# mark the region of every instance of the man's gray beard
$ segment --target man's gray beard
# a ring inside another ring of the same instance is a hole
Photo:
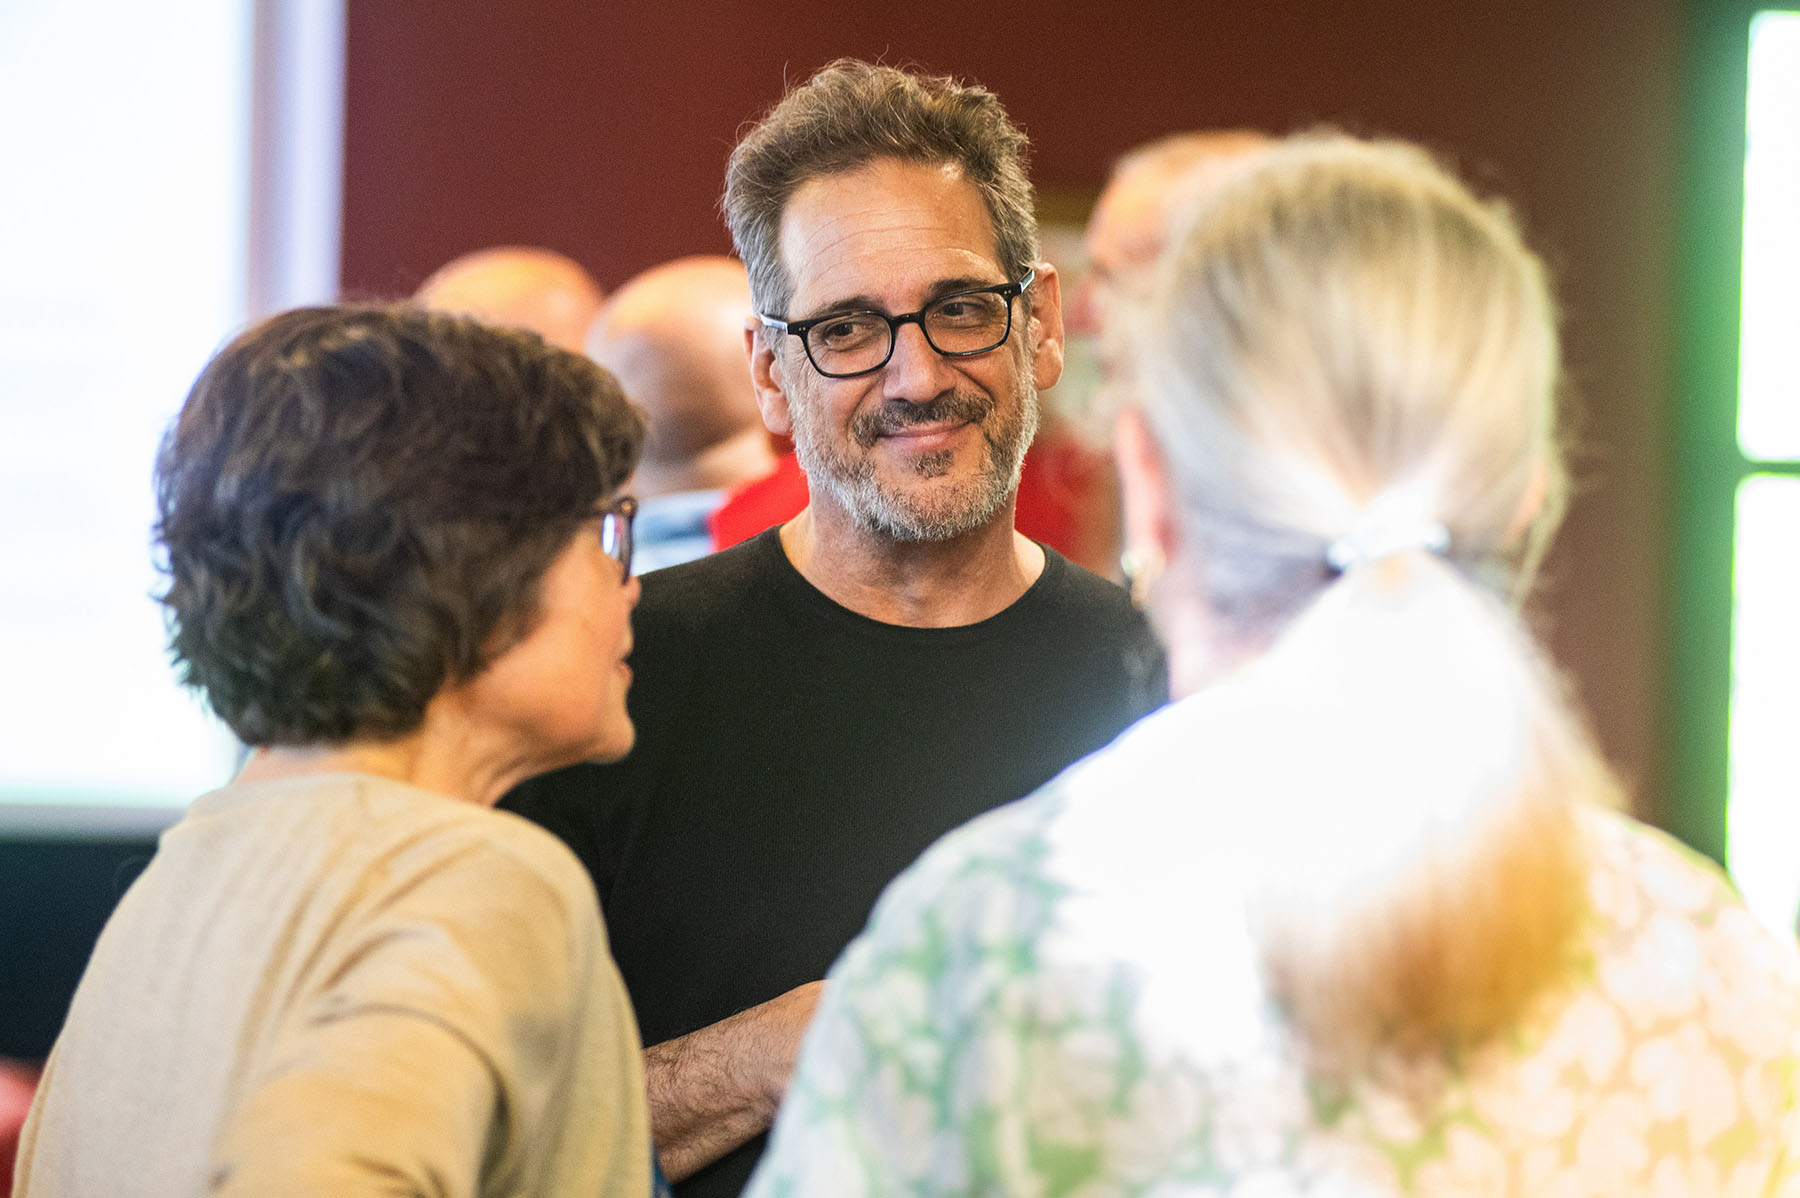
[[[1016,493],[1027,449],[1035,436],[1039,418],[1036,388],[1026,379],[1019,393],[1019,419],[1015,429],[1001,429],[993,436],[985,423],[980,426],[987,444],[982,470],[975,477],[929,508],[915,502],[912,493],[885,490],[877,479],[873,461],[866,456],[853,464],[821,446],[815,422],[806,417],[792,424],[796,451],[811,490],[826,492],[867,531],[897,542],[940,542],[958,537],[987,524]],[[920,478],[940,477],[951,468],[955,451],[945,450],[921,456],[915,469]]]

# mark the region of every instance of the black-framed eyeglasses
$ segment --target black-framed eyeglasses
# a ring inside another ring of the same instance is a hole
[[[901,324],[917,323],[931,348],[944,357],[969,357],[993,351],[1005,343],[1011,332],[1013,301],[1035,281],[1035,269],[1021,281],[959,291],[941,297],[916,312],[895,316],[864,310],[837,312],[802,321],[790,322],[760,314],[756,318],[767,328],[800,338],[812,367],[827,378],[849,378],[880,370],[891,359]]]
[[[633,522],[639,507],[638,501],[632,496],[621,496],[594,513],[599,521],[598,533],[603,550],[620,565],[622,571],[621,582],[630,581],[633,544]]]

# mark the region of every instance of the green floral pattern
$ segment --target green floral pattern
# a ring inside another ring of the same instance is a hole
[[[946,837],[888,889],[867,929],[836,964],[752,1196],[807,1195],[1284,1196],[1645,1195],[1655,1198],[1800,1194],[1800,1115],[1795,1101],[1800,1044],[1800,965],[1792,948],[1757,926],[1716,869],[1653,831],[1607,812],[1584,815],[1592,849],[1591,966],[1577,984],[1545,999],[1518,1033],[1462,1062],[1387,1062],[1339,1093],[1310,1088],[1283,1022],[1261,986],[1250,947],[1212,869],[1182,869],[1180,845],[1192,819],[1136,762],[1140,731],[1031,797]],[[1151,738],[1179,733],[1179,716],[1164,715]]]

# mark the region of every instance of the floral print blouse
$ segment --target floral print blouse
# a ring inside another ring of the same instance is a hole
[[[1289,1029],[1264,988],[1234,889],[1244,877],[1214,813],[1198,809],[1189,730],[1199,697],[1165,708],[1031,798],[996,811],[946,837],[887,889],[867,928],[835,965],[751,1195],[1048,1195],[1252,1198],[1388,1196],[1800,1195],[1800,958],[1755,922],[1716,867],[1653,830],[1610,812],[1585,811],[1593,909],[1579,978],[1538,1002],[1523,1025],[1462,1061],[1388,1062],[1330,1093],[1306,1076]]]

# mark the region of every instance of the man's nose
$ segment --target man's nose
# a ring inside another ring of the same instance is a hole
[[[918,403],[930,401],[954,386],[953,368],[948,360],[931,346],[918,322],[909,322],[896,329],[893,352],[884,370],[884,398]]]

